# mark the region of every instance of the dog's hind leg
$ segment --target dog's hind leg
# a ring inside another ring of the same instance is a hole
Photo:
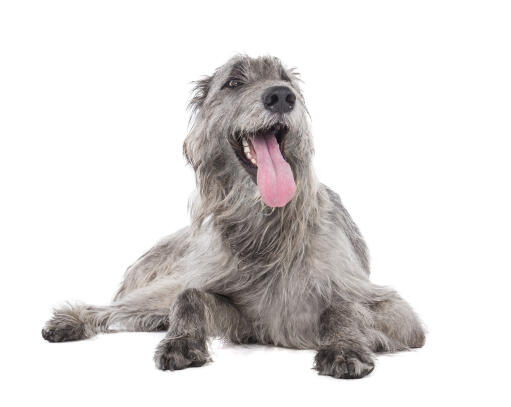
[[[370,305],[370,313],[372,314],[373,326],[369,331],[369,336],[371,339],[371,347],[374,352],[392,352],[404,350],[412,348],[419,348],[423,346],[425,342],[425,331],[418,317],[409,304],[393,291],[389,291],[386,296],[387,298],[379,300]]]
[[[229,299],[223,296],[194,289],[187,289],[179,295],[170,312],[168,333],[158,346],[154,358],[157,368],[164,370],[177,370],[189,367],[196,367],[202,365],[210,360],[206,342],[208,337],[217,336],[228,338],[235,342],[241,342],[245,338],[250,336],[251,326]]]
[[[95,306],[80,304],[68,304],[55,310],[51,319],[47,322],[42,330],[42,337],[51,342],[57,342],[70,341],[90,338],[100,332],[113,332],[118,330],[133,331],[154,331],[167,329],[169,312],[171,307],[182,287],[170,278],[160,281],[156,281],[145,287],[134,290],[109,306]]]

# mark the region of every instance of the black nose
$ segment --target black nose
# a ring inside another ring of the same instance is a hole
[[[271,87],[266,90],[263,95],[262,98],[265,108],[272,112],[279,113],[285,113],[289,112],[294,108],[296,97],[292,90],[290,88],[283,86],[274,86],[276,87]]]

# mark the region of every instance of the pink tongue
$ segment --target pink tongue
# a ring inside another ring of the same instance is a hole
[[[296,187],[292,171],[290,165],[283,159],[276,137],[272,134],[267,134],[254,137],[253,146],[257,156],[257,183],[260,193],[265,204],[271,207],[281,207],[287,204],[292,198],[295,192]]]

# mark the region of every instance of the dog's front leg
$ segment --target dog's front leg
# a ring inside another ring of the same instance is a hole
[[[327,309],[320,316],[319,323],[320,347],[316,355],[314,367],[320,374],[332,376],[337,378],[350,379],[361,378],[372,372],[374,365],[371,352],[365,336],[361,331],[357,313],[354,308],[354,304],[346,303],[342,303]]]
[[[213,336],[221,336],[235,341],[240,337],[248,336],[251,329],[248,323],[237,309],[226,297],[194,289],[187,289],[178,296],[170,312],[169,321],[169,329],[166,336],[158,346],[154,358],[157,368],[164,370],[178,370],[190,367],[198,367],[211,360],[207,348],[207,338]]]

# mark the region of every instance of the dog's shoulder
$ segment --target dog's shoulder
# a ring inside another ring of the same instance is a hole
[[[358,227],[343,204],[338,193],[337,193],[327,186],[321,183],[321,186],[332,205],[332,215],[336,218],[348,237],[365,271],[369,274],[370,270],[369,261],[369,251],[362,235]]]

